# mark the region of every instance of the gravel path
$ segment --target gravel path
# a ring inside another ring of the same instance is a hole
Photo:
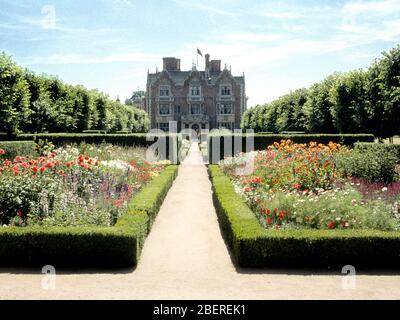
[[[206,168],[201,162],[201,158],[197,145],[193,144],[189,155],[180,167],[178,177],[167,196],[146,243],[139,263],[136,270],[120,270],[111,272],[79,270],[75,271],[57,270],[55,290],[42,289],[43,276],[40,270],[0,269],[0,299],[7,299],[318,299],[400,299],[400,275],[385,273],[373,273],[357,275],[355,288],[344,289],[342,285],[343,277],[338,269],[331,272],[271,270],[242,270],[234,267],[220,232],[212,200],[211,187]]]

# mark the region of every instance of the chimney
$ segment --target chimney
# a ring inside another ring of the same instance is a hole
[[[205,56],[205,69],[210,69],[210,54],[207,53]]]
[[[180,59],[178,59],[174,57],[164,57],[163,60],[163,70],[174,71],[180,71]]]
[[[211,66],[210,71],[213,72],[220,72],[221,70],[221,60],[211,60]]]

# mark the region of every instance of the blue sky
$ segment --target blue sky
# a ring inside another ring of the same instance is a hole
[[[173,0],[84,0],[77,1],[0,0],[0,50],[12,55],[19,64],[41,73],[52,74],[71,84],[82,84],[89,88],[97,88],[107,93],[114,99],[119,95],[122,100],[128,97],[133,90],[145,88],[147,70],[154,72],[157,67],[162,68],[162,56],[175,56],[181,58],[182,69],[190,69],[197,48],[231,67],[234,74],[240,75],[245,72],[249,106],[270,101],[294,89],[308,86],[335,71],[344,71],[368,66],[382,52],[400,43],[400,0],[298,1],[214,0],[207,1]],[[199,67],[204,69],[204,62],[200,56]]]

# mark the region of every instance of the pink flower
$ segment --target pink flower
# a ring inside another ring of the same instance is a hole
[[[4,155],[6,152],[4,149],[0,149],[0,155]]]

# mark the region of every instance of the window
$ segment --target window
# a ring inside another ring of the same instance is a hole
[[[221,95],[224,96],[230,96],[231,94],[231,87],[229,86],[222,86],[221,89]]]
[[[180,114],[181,112],[181,106],[179,105],[175,105],[174,109],[174,113],[176,114]]]
[[[191,86],[190,88],[190,92],[191,96],[200,96],[201,94],[201,87],[199,86]]]
[[[233,109],[232,104],[223,104],[223,103],[219,105],[219,113],[222,114],[233,114]]]
[[[161,85],[160,88],[160,96],[165,96],[163,97],[169,96],[169,92],[170,90],[169,86],[165,85]]]
[[[221,129],[223,128],[231,130],[233,129],[233,124],[229,122],[230,123],[226,122],[219,122],[221,123],[217,123],[218,128]]]
[[[170,113],[170,105],[168,104],[160,104],[159,107],[159,114],[162,115],[169,115]]]
[[[159,123],[158,125],[160,130],[167,132],[169,131],[169,123]]]
[[[200,104],[191,104],[191,114],[196,115],[201,114],[201,108]]]

